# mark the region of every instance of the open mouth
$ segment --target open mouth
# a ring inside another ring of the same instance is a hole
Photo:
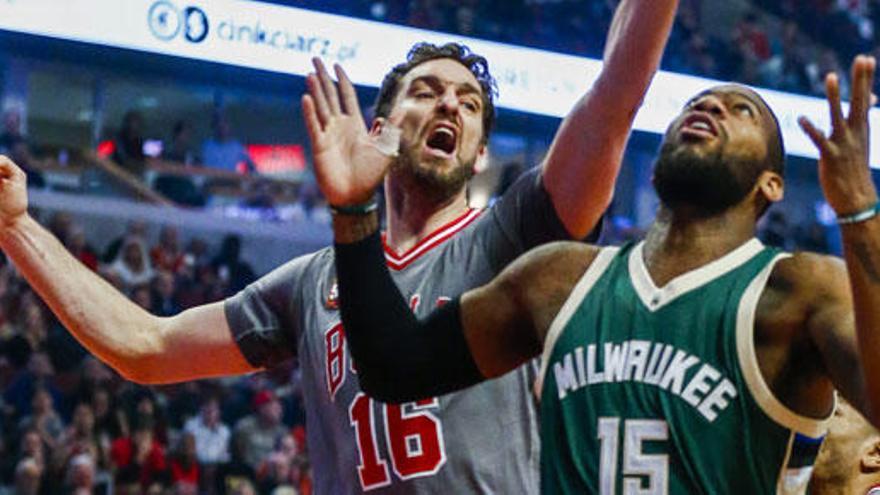
[[[693,113],[683,121],[680,128],[680,132],[683,136],[692,137],[718,137],[718,130],[715,123],[710,116],[700,113]]]
[[[434,150],[439,151],[450,156],[455,151],[456,143],[456,132],[454,128],[446,125],[439,125],[433,129],[426,142],[427,148]]]

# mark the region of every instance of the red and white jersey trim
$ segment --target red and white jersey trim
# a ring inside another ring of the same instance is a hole
[[[385,237],[383,233],[383,243],[388,267],[394,270],[400,270],[404,268],[414,261],[423,254],[441,244],[466,227],[476,219],[481,214],[483,210],[470,208],[463,215],[441,227],[402,254],[398,254],[385,243]]]

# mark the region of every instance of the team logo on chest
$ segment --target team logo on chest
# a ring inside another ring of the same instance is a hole
[[[334,279],[326,296],[324,304],[326,309],[335,310],[339,309],[339,298],[338,283],[336,279]]]

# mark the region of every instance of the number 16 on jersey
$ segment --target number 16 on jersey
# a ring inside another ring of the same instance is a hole
[[[380,404],[380,420],[384,420],[385,439],[387,450],[390,454],[392,469],[399,480],[406,480],[436,474],[446,461],[445,448],[443,444],[442,427],[439,419],[429,411],[438,407],[438,400],[434,398],[403,405]],[[349,409],[350,421],[355,430],[360,459],[358,469],[362,487],[365,491],[389,485],[392,481],[388,471],[387,463],[380,457],[376,439],[376,419],[373,413],[373,400],[360,392],[353,401]]]

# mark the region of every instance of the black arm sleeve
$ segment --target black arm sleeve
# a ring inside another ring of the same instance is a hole
[[[365,239],[353,244],[334,244],[342,319],[347,339],[355,363],[361,387],[369,395],[383,402],[405,402],[444,394],[470,386],[485,379],[477,368],[464,336],[460,319],[459,298],[455,299],[434,312],[423,321],[419,321],[409,308],[387,269],[378,231]]]

